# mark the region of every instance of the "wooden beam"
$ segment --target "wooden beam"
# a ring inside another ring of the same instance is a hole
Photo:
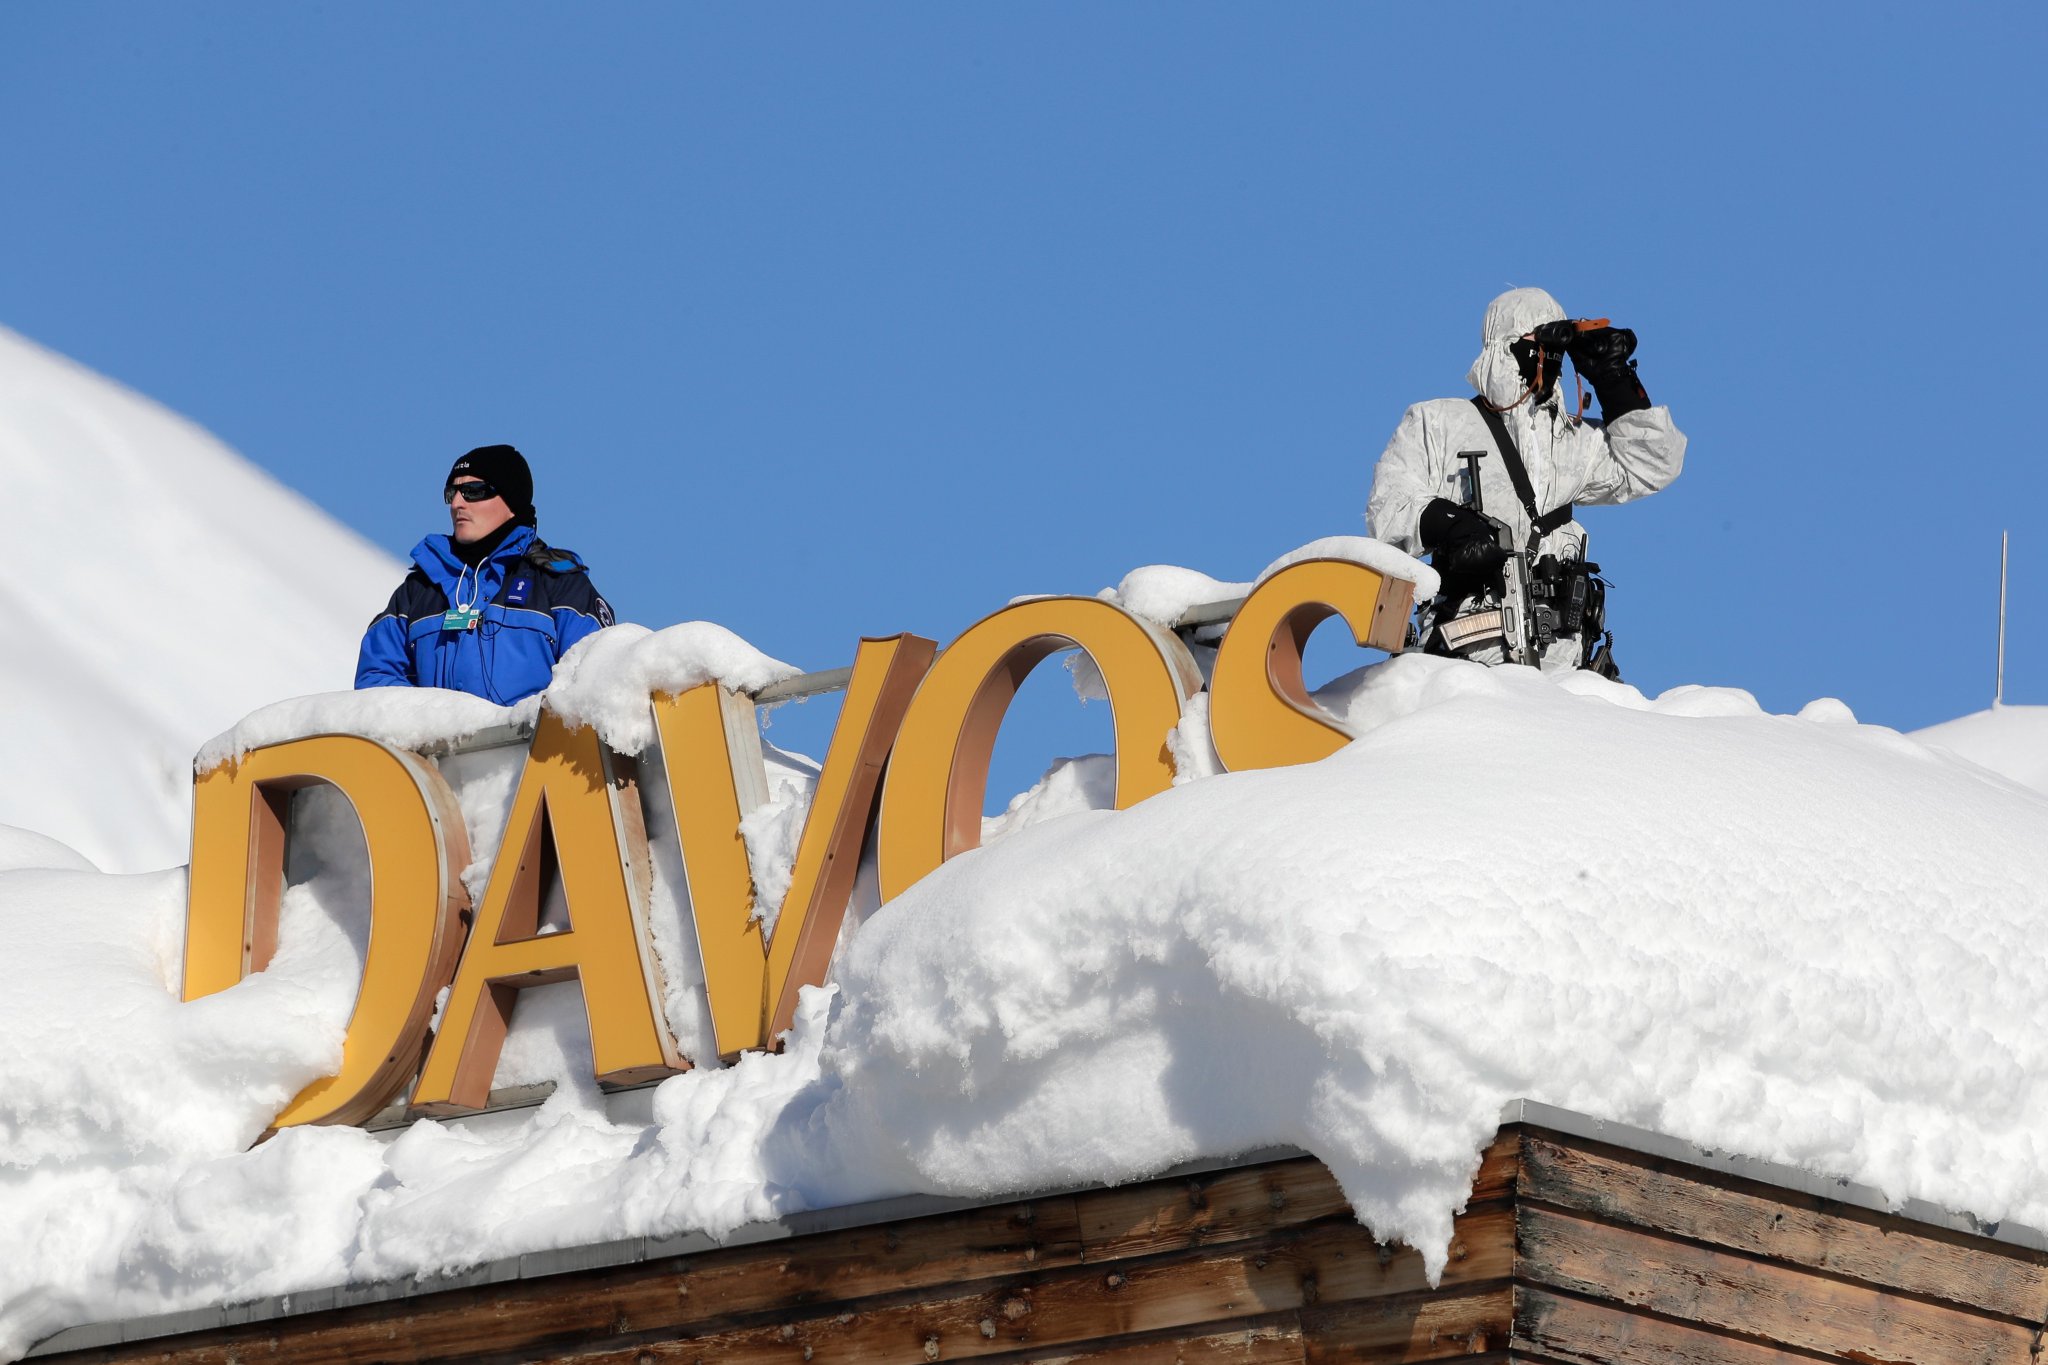
[[[1313,1365],[1336,1365],[1340,1362],[1402,1362],[1483,1357],[1503,1352],[1509,1343],[1513,1318],[1513,1289],[1506,1280],[1462,1290],[1450,1289],[1379,1299],[1360,1300],[1305,1309],[1302,1314],[1306,1361]]]
[[[1072,1198],[1058,1197],[713,1251],[607,1269],[399,1299],[252,1326],[66,1356],[80,1361],[160,1361],[208,1365],[343,1365],[368,1360],[451,1360],[494,1351],[519,1352],[538,1342],[600,1344],[624,1334],[697,1332],[751,1316],[978,1283],[1046,1267],[1078,1264],[1080,1246]]]
[[[983,1365],[1203,1365],[1303,1365],[1303,1340],[1296,1314],[1279,1314],[1231,1323],[1228,1328],[1189,1334],[1167,1333],[1046,1347],[1037,1346],[976,1357]],[[730,1361],[780,1360],[816,1364],[839,1357],[820,1354],[798,1334],[781,1345],[781,1353],[727,1355],[728,1342],[670,1343],[562,1358],[561,1365],[724,1365]],[[943,1335],[936,1331],[922,1338],[909,1337],[890,1343],[877,1354],[858,1357],[869,1365],[917,1365],[956,1358]]]
[[[1026,1351],[1057,1356],[1083,1346],[1098,1351],[1138,1333],[1227,1339],[1243,1329],[1221,1325],[1301,1309],[1321,1302],[1377,1295],[1406,1295],[1413,1308],[1430,1301],[1418,1252],[1378,1247],[1360,1225],[1346,1219],[1311,1225],[1224,1250],[1070,1267],[960,1293],[858,1304],[820,1305],[822,1311],[788,1314],[679,1339],[635,1340],[573,1356],[578,1365],[661,1365],[700,1361],[755,1365],[799,1359],[812,1365],[868,1365],[881,1361],[978,1359]],[[1513,1261],[1511,1213],[1500,1208],[1462,1220],[1460,1234],[1476,1250],[1446,1270],[1448,1285],[1503,1278]],[[1390,1341],[1404,1329],[1382,1327]]]
[[[1082,1355],[1129,1347],[1143,1361],[1154,1339],[1197,1341],[1299,1359],[1299,1326],[1274,1328],[1274,1317],[1359,1298],[1420,1294],[1428,1289],[1418,1252],[1379,1244],[1344,1209],[1333,1178],[1313,1159],[1292,1159],[1260,1167],[966,1211],[520,1282],[445,1292],[74,1355],[76,1360],[161,1360],[193,1365],[334,1365],[367,1360],[445,1360],[483,1356],[603,1361],[760,1360],[868,1361],[921,1357],[929,1340],[949,1359],[1048,1350]],[[1460,1218],[1447,1286],[1501,1280],[1513,1266],[1513,1212],[1496,1199]]]
[[[1275,1228],[1344,1215],[1350,1209],[1328,1169],[1311,1157],[1261,1167],[1209,1173],[1181,1181],[1181,1197],[1162,1202],[1158,1186],[1149,1184],[1108,1190],[1086,1197],[1081,1214],[1082,1259],[1089,1263],[1225,1243],[1271,1233]]]
[[[1532,1132],[1524,1141],[1518,1191],[1526,1198],[1605,1219],[1846,1278],[2036,1322],[2048,1311],[2048,1255],[1825,1202],[1796,1192],[1760,1187],[1678,1163]]]
[[[1824,1354],[1894,1365],[1989,1365],[2031,1361],[2034,1332],[2026,1326],[1683,1241],[1526,1204],[1519,1209],[1517,1279],[1677,1319]]]
[[[1284,1313],[1233,1322],[1228,1329],[1196,1334],[1166,1333],[1052,1350],[1034,1349],[988,1358],[988,1365],[1100,1365],[1302,1365],[1304,1347],[1299,1314]]]
[[[1842,1358],[1787,1352],[1774,1346],[1555,1293],[1538,1287],[1522,1287],[1518,1292],[1511,1345],[1514,1361],[1538,1358],[1564,1365],[1789,1365],[1793,1362]],[[2012,1365],[2028,1365],[2026,1356]],[[1866,1361],[1863,1365],[1883,1365],[1882,1361]]]

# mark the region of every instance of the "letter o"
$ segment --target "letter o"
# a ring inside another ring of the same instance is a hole
[[[909,705],[891,755],[882,798],[877,837],[882,898],[891,899],[956,854],[978,847],[991,754],[998,729],[1023,680],[1038,663],[1058,650],[1077,647],[1087,652],[1103,676],[1109,696],[1116,747],[1116,808],[1122,809],[1170,787],[1174,769],[1166,738],[1179,721],[1182,707],[1200,686],[1199,672],[1179,639],[1104,600],[1085,597],[1055,597],[1012,604],[973,625],[937,658]]]

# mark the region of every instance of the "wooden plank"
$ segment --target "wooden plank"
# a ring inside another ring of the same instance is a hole
[[[1773,1190],[1733,1179],[1709,1183],[1698,1168],[1530,1132],[1524,1141],[1519,1188],[1524,1196],[1620,1222],[1863,1281],[2035,1321],[2048,1311],[2048,1255],[1858,1210],[1844,1209],[1798,1192]]]
[[[1783,1365],[1829,1358],[1787,1350],[1527,1286],[1519,1291],[1511,1343],[1516,1361],[1537,1357],[1565,1365]]]
[[[1515,1193],[1521,1162],[1522,1134],[1517,1130],[1502,1130],[1482,1153],[1480,1162],[1468,1200],[1468,1204],[1476,1204],[1484,1200],[1512,1197]]]
[[[1453,1289],[1307,1308],[1302,1315],[1306,1361],[1314,1365],[1341,1362],[1402,1362],[1468,1358],[1502,1352],[1510,1340],[1513,1316],[1513,1289],[1506,1281],[1461,1291]]]
[[[1094,1191],[1078,1196],[1085,1261],[1093,1262],[1215,1244],[1266,1233],[1271,1228],[1349,1214],[1349,1205],[1328,1168],[1311,1156],[1192,1177],[1183,1182],[1184,1198],[1163,1202],[1157,1193],[1165,1182]],[[1484,1153],[1470,1200],[1472,1204],[1513,1194],[1519,1165],[1519,1135],[1503,1131]]]
[[[1420,1292],[1429,1289],[1420,1254],[1411,1249],[1376,1243],[1365,1229],[1349,1219],[1314,1225],[1220,1254],[1133,1264],[1102,1277],[1130,1306],[1123,1311],[1124,1331],[1169,1327],[1199,1318],[1183,1317],[1173,1301],[1194,1286],[1214,1286],[1217,1316]],[[1513,1272],[1513,1211],[1500,1207],[1461,1217],[1443,1282],[1451,1287],[1503,1278]]]
[[[1519,1210],[1517,1278],[1811,1351],[1898,1365],[1977,1365],[2030,1361],[2033,1333],[2023,1326],[1754,1259],[1525,1204]]]
[[[1170,1191],[1175,1197],[1163,1201],[1158,1184],[1124,1187],[1088,1193],[1077,1199],[1084,1261],[1093,1263],[1230,1242],[1267,1234],[1276,1228],[1345,1215],[1350,1207],[1325,1166],[1310,1157],[1259,1167],[1221,1172],[1188,1178]]]
[[[698,1255],[670,1263],[677,1285],[667,1293],[690,1301],[689,1319],[695,1320],[959,1285],[1078,1263],[1081,1252],[1078,1212],[1073,1197],[1061,1197],[929,1217]]]
[[[973,1283],[1079,1261],[1078,1220],[1071,1197],[1057,1197],[731,1248],[587,1272],[433,1294],[58,1357],[83,1362],[161,1361],[178,1365],[258,1365],[262,1362],[329,1365],[368,1359],[443,1359],[584,1334],[598,1340],[629,1332],[676,1330],[760,1311]]]
[[[1084,1345],[1034,1349],[991,1358],[987,1365],[1120,1365],[1300,1365],[1303,1360],[1302,1328],[1297,1314],[1286,1313],[1236,1321],[1228,1330],[1159,1334]]]
[[[1268,1240],[1119,1265],[1070,1267],[965,1294],[852,1306],[758,1322],[680,1340],[642,1340],[574,1357],[579,1365],[647,1365],[716,1360],[731,1365],[799,1360],[817,1365],[898,1360],[948,1360],[1103,1344],[1142,1333],[1217,1336],[1218,1324],[1371,1295],[1417,1294],[1427,1288],[1418,1252],[1379,1246],[1355,1221],[1336,1220],[1276,1234]],[[1447,1268],[1445,1282],[1453,1286],[1506,1278],[1514,1263],[1512,1211],[1493,1209],[1461,1219],[1459,1238],[1466,1251]]]

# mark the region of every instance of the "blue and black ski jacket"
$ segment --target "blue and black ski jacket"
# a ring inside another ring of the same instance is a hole
[[[429,535],[412,550],[413,570],[395,591],[387,607],[366,629],[360,652],[355,687],[420,686],[461,690],[505,706],[545,689],[557,660],[578,641],[613,622],[612,610],[590,582],[584,564],[575,553],[545,546],[530,527],[520,526],[507,536],[478,566],[468,566],[456,556],[449,535]],[[473,624],[464,623],[471,607],[479,613]]]

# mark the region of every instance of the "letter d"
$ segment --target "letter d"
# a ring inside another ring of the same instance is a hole
[[[371,918],[362,982],[349,1023],[340,1071],[307,1087],[273,1122],[273,1128],[308,1123],[354,1124],[375,1114],[398,1093],[420,1062],[436,994],[452,975],[463,941],[461,915],[469,903],[458,874],[471,858],[466,831],[448,783],[429,761],[364,738],[325,735],[262,748],[196,777],[183,992],[187,1002],[225,989],[268,965],[275,948],[291,793],[314,783],[332,784],[350,802],[362,827],[370,862]]]

